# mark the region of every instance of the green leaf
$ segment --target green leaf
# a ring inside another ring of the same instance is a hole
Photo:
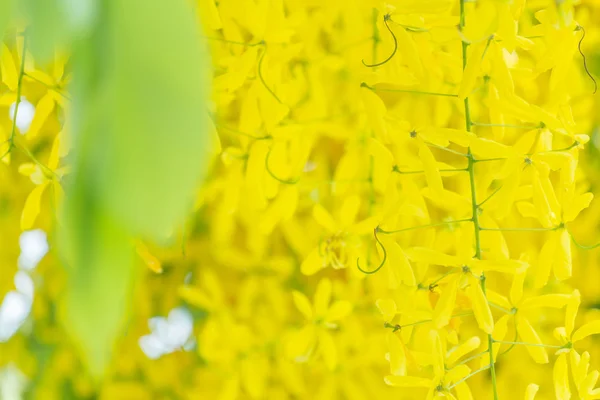
[[[135,230],[156,240],[162,240],[182,220],[194,202],[194,194],[203,172],[208,152],[207,120],[208,72],[209,59],[200,41],[198,28],[193,19],[193,13],[184,0],[147,2],[143,0],[114,1],[110,8],[111,33],[107,52],[110,112],[107,116],[111,125],[106,133],[111,152],[101,172],[99,186],[105,189],[99,193],[113,212]]]
[[[61,8],[58,0],[26,0],[21,2],[24,7],[24,12],[27,18],[31,23],[28,29],[28,34],[30,38],[30,49],[37,60],[42,62],[49,61],[54,54],[54,46],[63,46],[67,40],[69,32],[68,25],[66,22],[66,14],[63,8]]]
[[[191,209],[209,157],[207,107],[209,63],[187,0],[154,1],[132,0],[106,0],[96,16],[98,26],[88,37],[75,42],[72,123],[74,150],[73,169],[67,191],[62,238],[62,249],[69,273],[66,326],[72,333],[93,373],[98,377],[105,371],[113,344],[125,318],[132,281],[132,238],[141,237],[164,242],[171,231],[180,226]]]
[[[13,0],[0,0],[0,36],[3,37],[5,33],[11,19],[13,10]]]

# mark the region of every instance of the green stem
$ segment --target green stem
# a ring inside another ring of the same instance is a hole
[[[399,170],[398,166],[394,166],[392,170],[392,172],[393,172],[404,175],[417,174],[425,173],[425,171],[423,170],[405,171]],[[439,172],[451,172],[449,173],[456,172],[464,172],[468,171],[467,168],[451,168],[449,169],[440,169]]]
[[[541,347],[545,348],[560,349],[564,347],[562,346],[554,345],[550,345],[535,343],[520,342],[512,341],[501,341],[492,339],[493,344],[494,343],[504,344],[515,345],[520,345],[532,347]]]
[[[485,351],[478,353],[470,357],[469,357],[454,365],[454,367],[465,364],[478,358],[488,353],[490,351],[486,350]]]
[[[13,114],[13,118],[10,138],[8,140],[9,143],[8,148],[4,154],[0,157],[0,161],[1,160],[10,153],[15,146],[14,141],[15,136],[16,132],[16,127],[18,111],[21,100],[21,96],[22,82],[24,74],[24,70],[26,55],[27,41],[27,37],[25,34],[23,41],[22,57],[21,62],[17,85],[17,95],[15,104],[15,108]]]
[[[449,387],[448,386],[448,390],[450,390],[467,380],[473,376],[479,373],[488,369],[493,369],[493,364],[491,364],[486,366],[472,372],[466,376],[459,380]]]
[[[513,315],[514,313],[511,311],[507,309],[492,302],[488,301],[488,304],[493,307],[509,315]]]
[[[416,90],[402,89],[391,89],[375,88],[363,82],[361,86],[369,89],[375,92],[382,92],[403,93],[423,95],[427,95],[445,97],[451,97],[455,98],[459,95],[449,93],[445,93],[425,91]]]
[[[480,227],[479,230],[482,231],[489,231],[510,232],[530,232],[549,231],[553,231],[558,229],[560,227],[544,228],[490,228]]]
[[[455,220],[429,224],[425,225],[415,226],[389,231],[384,230],[378,227],[377,231],[383,234],[393,234],[403,232],[420,229],[427,228],[442,226],[454,224],[455,223],[470,222],[473,220],[471,218]]]
[[[471,195],[472,211],[472,219],[474,227],[475,245],[475,258],[481,259],[481,247],[479,217],[478,212],[479,210],[476,193],[474,167],[475,163],[469,146],[468,153],[468,165]],[[494,400],[499,400],[497,389],[496,375],[494,358],[492,350],[493,338],[491,334],[488,334],[488,338],[489,366],[492,384]],[[470,132],[472,128],[472,123],[470,110],[469,97],[464,98],[465,125],[466,130]],[[460,30],[462,31],[465,26],[465,0],[460,0]],[[467,66],[467,55],[468,43],[461,41],[462,53],[463,71]],[[486,277],[482,272],[481,281],[481,288],[487,299],[486,286]],[[464,378],[465,380],[473,374],[471,374]],[[454,384],[455,387],[460,382]]]
[[[520,125],[506,124],[502,124],[484,123],[472,122],[473,127],[474,126],[489,127],[501,127],[519,129],[532,129],[539,128],[539,124],[538,126],[532,125]]]

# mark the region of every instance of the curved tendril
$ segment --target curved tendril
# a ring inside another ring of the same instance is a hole
[[[386,262],[387,258],[387,252],[385,248],[379,239],[377,235],[378,231],[378,227],[377,226],[374,230],[374,236],[377,243],[381,247],[383,254],[383,259],[380,264],[377,268],[371,271],[364,270],[360,265],[359,259],[357,259],[357,268],[362,272],[366,274],[373,274],[377,272],[383,267]]]
[[[593,94],[595,94],[596,93],[598,88],[597,83],[593,76],[591,74],[588,68],[585,54],[583,53],[581,49],[581,45],[584,39],[586,34],[585,30],[581,25],[577,25],[576,30],[581,30],[582,32],[582,36],[578,43],[578,50],[582,57],[583,61],[584,68],[586,72],[586,73],[593,82],[594,86],[594,89]]]
[[[592,250],[596,248],[600,247],[600,242],[593,245],[583,245],[577,242],[569,229],[567,229],[567,231],[573,242],[576,246],[584,250]]]
[[[269,93],[276,99],[278,103],[283,104],[283,103],[270,87],[267,84],[264,78],[262,71],[262,66],[267,50],[266,43],[262,42],[260,43],[265,46],[264,47],[264,51],[262,53],[258,63],[258,75],[261,82]]]
[[[291,179],[283,179],[278,177],[274,174],[270,168],[269,163],[270,158],[272,150],[272,146],[269,150],[265,159],[265,168],[269,175],[274,179],[281,183],[290,185],[298,183],[299,179],[301,178]]]
[[[370,68],[377,67],[385,64],[391,60],[395,55],[397,51],[398,48],[398,44],[397,39],[395,35],[389,26],[388,21],[390,20],[390,16],[391,15],[387,14],[384,17],[384,23],[386,27],[392,36],[393,37],[394,45],[394,49],[390,55],[384,60],[378,63],[373,64],[369,64],[365,63],[364,58],[362,61],[363,65]]]

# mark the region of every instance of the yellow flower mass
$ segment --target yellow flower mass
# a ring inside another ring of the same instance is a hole
[[[600,240],[600,173],[600,100],[595,80],[600,74],[600,3],[596,0],[196,0],[176,3],[200,28],[194,32],[211,65],[207,104],[152,103],[156,91],[172,86],[185,93],[202,74],[184,51],[175,59],[183,69],[171,69],[162,81],[134,81],[137,72],[165,67],[173,42],[141,43],[133,33],[110,40],[117,61],[104,71],[89,66],[88,85],[72,85],[88,56],[83,46],[57,46],[45,60],[22,21],[8,27],[0,58],[0,399],[216,399],[314,399],[318,400],[407,399],[600,399],[600,254],[594,244]],[[171,126],[196,134],[190,121],[164,120],[148,111],[158,104],[182,120],[192,114],[205,116],[209,150],[179,164],[178,176],[188,176],[194,165],[209,164],[202,183],[194,186],[195,197],[166,219],[137,219],[136,211],[147,199],[175,189],[167,186],[131,199],[128,209],[115,201],[137,187],[139,177],[125,172],[121,181],[111,162],[147,162],[154,166],[139,182],[170,182],[159,174],[189,146]],[[80,236],[104,235],[104,247],[60,252],[62,230],[88,212],[100,212],[101,225],[81,225]],[[112,89],[90,83],[126,65],[129,48],[119,41],[141,47],[149,62]],[[153,126],[168,130],[154,148],[109,133],[113,119],[141,137]],[[122,114],[106,116],[92,111],[134,91],[149,100],[140,106],[146,113],[115,107]],[[123,248],[134,263],[130,279],[111,263]],[[101,141],[83,140],[84,118],[100,132]],[[121,32],[114,2],[102,12],[116,16],[108,29]],[[98,264],[71,265],[89,254],[100,254]],[[176,158],[160,151],[170,142],[180,143]],[[71,185],[99,186],[97,192],[68,191]],[[123,145],[121,153],[104,152],[113,142]],[[94,309],[84,308],[89,296],[97,296]],[[80,105],[83,91],[89,95],[89,109]],[[77,210],[77,195],[91,208]],[[97,315],[117,313],[94,325]]]

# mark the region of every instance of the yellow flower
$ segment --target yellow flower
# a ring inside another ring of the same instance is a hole
[[[54,196],[53,208],[58,209],[64,196],[64,192],[60,183],[63,176],[69,171],[68,167],[58,168],[60,156],[63,155],[62,144],[62,133],[56,136],[53,144],[47,166],[36,161],[36,163],[26,163],[19,166],[19,172],[24,175],[29,177],[36,186],[28,196],[25,203],[21,218],[21,229],[26,230],[31,229],[40,212],[40,205],[42,196],[46,188],[51,186],[53,190]]]
[[[331,304],[332,290],[332,282],[327,278],[320,280],[316,289],[312,305],[306,296],[297,290],[292,293],[295,306],[305,317],[307,323],[300,331],[296,332],[288,343],[288,353],[298,362],[306,361],[313,355],[315,351],[319,351],[328,368],[332,370],[337,366],[338,358],[334,337],[330,331],[338,327],[337,322],[343,319],[352,312],[352,304],[347,301],[339,300]]]

